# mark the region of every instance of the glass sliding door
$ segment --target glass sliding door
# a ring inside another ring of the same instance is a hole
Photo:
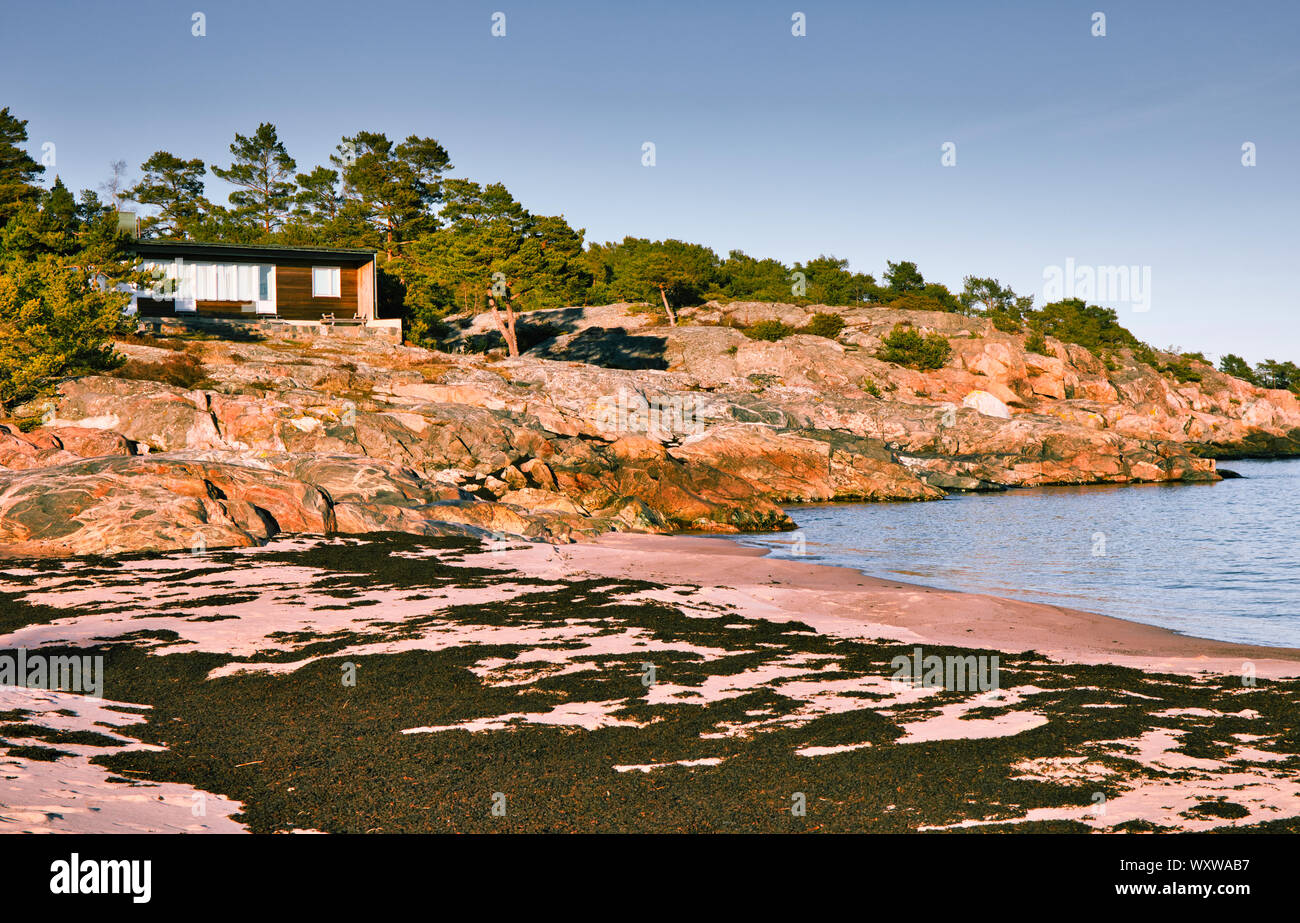
[[[141,267],[153,276],[152,283],[138,293],[137,297],[172,301],[177,313],[196,313],[200,302],[209,303],[205,310],[220,314],[239,313],[270,315],[276,314],[275,265],[263,263],[223,263],[199,261],[191,262],[178,258],[174,260],[145,260]]]
[[[273,265],[263,264],[256,267],[257,273],[256,284],[257,288],[255,306],[256,313],[260,315],[274,315],[276,311],[274,269]]]

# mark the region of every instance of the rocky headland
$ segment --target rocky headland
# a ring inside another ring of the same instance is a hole
[[[734,532],[791,528],[782,504],[836,500],[939,500],[949,492],[1067,484],[1218,480],[1215,458],[1300,454],[1300,404],[1291,392],[1259,388],[1195,362],[1191,381],[1168,370],[1179,357],[1158,353],[1159,369],[1122,350],[1104,356],[1048,337],[1037,353],[1026,348],[1025,335],[1000,332],[985,318],[881,308],[839,309],[742,302],[685,310],[677,327],[639,306],[614,305],[532,313],[521,323],[522,356],[478,352],[494,338],[488,317],[460,318],[443,352],[324,336],[301,341],[137,336],[117,345],[130,361],[117,375],[68,379],[49,397],[20,408],[0,429],[0,553],[12,556],[59,556],[249,546],[286,533],[516,536],[567,543],[609,532]],[[882,339],[900,322],[947,339],[952,353],[940,369],[919,371],[877,359]],[[835,339],[798,332],[777,341],[752,340],[743,330],[768,319],[801,328],[818,311],[837,311],[847,323]]]

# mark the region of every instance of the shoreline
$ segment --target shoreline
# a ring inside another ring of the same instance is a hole
[[[1199,638],[1160,627],[1077,609],[976,593],[947,590],[865,575],[852,568],[771,557],[766,549],[743,545],[729,538],[611,533],[577,546],[536,545],[503,553],[512,565],[529,572],[626,578],[705,588],[710,601],[738,606],[744,614],[784,621],[797,620],[830,634],[1013,652],[1034,651],[1059,662],[1133,667],[1150,672],[1240,674],[1245,663],[1253,664],[1256,677],[1272,679],[1300,676],[1300,649],[1246,644]]]
[[[588,541],[566,544],[523,540],[512,547],[480,552],[529,576],[551,578],[580,576],[641,580],[671,587],[698,587],[698,597],[713,606],[734,607],[746,616],[782,621],[802,621],[820,632],[842,637],[1022,653],[1032,651],[1062,663],[1109,664],[1162,673],[1240,675],[1246,662],[1252,664],[1258,679],[1300,678],[1300,648],[1243,643],[1204,638],[1141,622],[1070,607],[964,590],[953,590],[864,574],[852,566],[773,557],[769,548],[743,544],[744,536],[608,532]],[[0,565],[15,566],[49,557],[0,557]],[[123,557],[150,559],[160,555],[137,552]],[[278,536],[280,540],[311,537],[302,534]]]
[[[867,577],[847,568],[775,558],[724,538],[614,533],[589,543],[423,541],[397,532],[351,537],[309,536],[260,548],[20,570],[0,590],[16,598],[8,645],[46,652],[102,646],[105,701],[42,688],[0,689],[8,711],[4,830],[249,832],[499,831],[477,794],[511,790],[525,808],[509,821],[516,832],[780,831],[789,829],[769,800],[774,792],[817,790],[818,828],[833,832],[1004,829],[1034,831],[1292,829],[1300,810],[1290,758],[1296,682],[1249,684],[1237,675],[1244,660],[1264,679],[1300,676],[1300,651],[1207,641],[1087,612]],[[962,682],[947,690],[889,679],[892,658],[917,646],[944,657],[1035,651],[993,665],[996,687]],[[908,787],[862,785],[863,779],[936,779]],[[206,820],[194,818],[189,807],[198,794],[213,800]],[[1106,796],[1106,811],[1081,798],[1081,784]],[[560,819],[527,805],[568,804]]]

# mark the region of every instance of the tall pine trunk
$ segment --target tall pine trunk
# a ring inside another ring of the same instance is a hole
[[[661,293],[661,297],[668,317],[672,326],[677,326],[677,318],[675,313],[669,304],[666,294],[664,284],[660,283],[659,286]]]
[[[488,300],[495,325],[505,341],[509,356],[513,358],[519,356],[516,328],[516,314],[508,297],[503,297],[505,311],[503,320],[502,312],[498,308],[496,300],[489,288]]]

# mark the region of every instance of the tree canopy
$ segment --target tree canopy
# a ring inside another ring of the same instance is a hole
[[[1042,334],[1053,336],[1062,341],[1081,345],[1091,350],[1131,348],[1143,345],[1134,335],[1119,323],[1116,310],[1086,303],[1083,299],[1071,298],[1045,305],[1041,310],[1028,312],[1026,316],[1034,330]]]
[[[440,217],[445,225],[414,240],[405,259],[407,308],[417,331],[431,329],[446,314],[483,310],[489,289],[509,286],[513,305],[522,310],[558,307],[583,302],[592,280],[583,262],[582,231],[572,229],[562,217],[535,216],[522,207],[502,184],[481,185],[464,179],[448,179],[444,185],[445,201]]]
[[[439,226],[433,206],[442,198],[441,175],[452,168],[448,153],[436,140],[412,135],[397,145],[381,133],[363,131],[344,138],[330,159],[342,178],[345,215],[353,221],[362,223],[376,235],[390,261],[399,254],[402,244]]]
[[[27,141],[27,121],[16,118],[7,107],[0,109],[0,228],[17,212],[22,204],[38,201],[42,194],[42,188],[34,182],[44,170],[44,166],[34,160],[22,145]]]
[[[444,316],[485,310],[492,291],[515,311],[623,301],[668,305],[669,311],[710,301],[749,300],[832,306],[879,305],[901,310],[952,312],[987,318],[1001,331],[1026,334],[1035,349],[1046,349],[1047,335],[1097,351],[1131,348],[1140,359],[1154,361],[1152,350],[1121,325],[1114,310],[1070,298],[1034,309],[1034,300],[991,277],[966,276],[960,294],[925,278],[915,261],[887,260],[881,279],[850,269],[849,260],[825,253],[792,264],[731,249],[723,259],[709,246],[684,240],[628,236],[617,242],[590,242],[561,215],[534,215],[504,185],[448,176],[453,168],[448,151],[435,139],[412,134],[397,142],[381,132],[361,131],[342,136],[328,163],[301,170],[273,122],[261,122],[252,133],[234,135],[229,166],[212,166],[211,174],[233,186],[224,205],[209,200],[204,161],[159,149],[140,165],[141,179],[129,184],[125,162],[113,161],[104,199],[86,189],[76,199],[57,176],[47,191],[36,182],[45,169],[25,150],[26,122],[0,109],[0,228],[7,229],[10,251],[82,256],[94,229],[113,225],[113,209],[128,201],[145,206],[142,234],[175,239],[373,248],[381,252],[378,286],[382,315],[406,315],[413,339],[433,344]],[[1253,368],[1231,353],[1219,362],[1223,372],[1270,387],[1300,388],[1300,375],[1293,364],[1268,359]]]
[[[171,238],[192,238],[212,211],[212,206],[206,197],[203,177],[206,169],[203,159],[185,160],[166,151],[158,151],[141,164],[143,178],[126,193],[131,201],[156,208],[159,213],[143,218],[140,229],[146,236],[156,234]]]
[[[262,122],[250,136],[237,134],[229,149],[235,160],[227,169],[213,165],[212,173],[238,188],[228,196],[230,203],[235,206],[232,217],[238,219],[253,219],[266,235],[282,226],[288,215],[289,207],[295,196],[294,172],[297,165],[280,140],[275,125]]]
[[[0,410],[42,395],[59,377],[109,370],[122,361],[112,348],[112,337],[125,331],[123,312],[131,297],[115,283],[138,280],[112,213],[102,208],[93,193],[81,197],[86,206],[79,206],[59,180],[38,202],[24,201],[0,232]]]

